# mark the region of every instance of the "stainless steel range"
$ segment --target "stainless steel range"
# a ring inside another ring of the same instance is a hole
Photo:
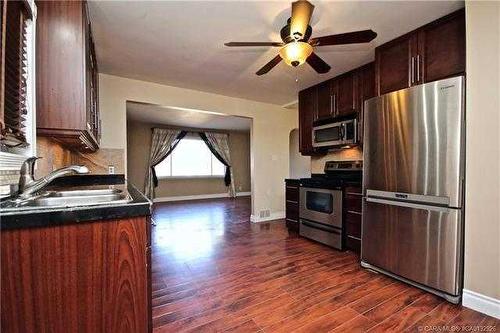
[[[344,246],[343,241],[343,212],[342,208],[343,204],[343,187],[346,183],[353,182],[361,183],[362,171],[362,162],[358,161],[352,161],[342,162],[330,161],[325,164],[324,174],[318,174],[314,175],[310,178],[304,178],[300,180],[300,206],[299,215],[300,221],[299,232],[301,236],[308,238],[333,247],[337,249],[342,250]]]

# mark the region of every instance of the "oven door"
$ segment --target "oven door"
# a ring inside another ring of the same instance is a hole
[[[332,226],[339,228],[342,228],[342,191],[338,190],[334,190],[313,188],[301,187],[300,192],[300,210],[299,214],[301,219],[305,219],[319,223]]]

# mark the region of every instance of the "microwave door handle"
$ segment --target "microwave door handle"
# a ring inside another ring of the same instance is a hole
[[[345,123],[342,123],[340,127],[340,137],[341,141],[345,141],[346,138],[345,137],[346,134],[345,125],[346,127]]]

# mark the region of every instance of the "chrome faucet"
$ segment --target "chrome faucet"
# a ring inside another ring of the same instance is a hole
[[[40,157],[30,157],[22,164],[20,172],[19,189],[19,198],[24,199],[30,198],[33,194],[47,186],[51,181],[55,179],[66,175],[75,173],[80,174],[85,174],[89,173],[88,167],[81,165],[73,165],[66,167],[58,169],[41,178],[37,180],[34,179],[34,169],[36,160]]]

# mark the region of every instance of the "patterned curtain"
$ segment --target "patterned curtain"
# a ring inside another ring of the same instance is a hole
[[[145,194],[149,199],[154,199],[155,189],[158,185],[158,181],[154,167],[160,163],[171,153],[182,138],[186,135],[186,131],[182,131],[178,130],[154,128],[152,134],[152,138],[150,155],[147,174],[146,173],[145,190]]]
[[[226,166],[225,179],[225,184],[228,188],[228,190],[230,197],[236,197],[236,193],[235,188],[233,171],[231,165],[231,160],[229,146],[228,134],[221,133],[205,132],[200,132],[199,135],[207,145],[210,150],[219,161]]]

